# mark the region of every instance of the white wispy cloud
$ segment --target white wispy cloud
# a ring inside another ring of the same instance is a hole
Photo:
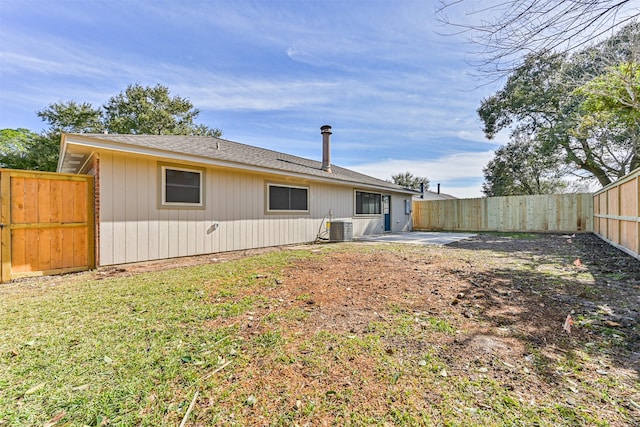
[[[437,183],[441,183],[444,192],[460,197],[481,197],[481,185],[482,169],[493,156],[493,150],[473,153],[455,153],[435,159],[416,159],[408,160],[388,159],[383,161],[352,165],[348,167],[359,172],[382,179],[389,180],[395,174],[408,171],[417,176],[422,176],[430,179],[433,189]],[[469,185],[469,181],[478,181],[473,185]]]
[[[0,118],[40,109],[52,102],[74,100],[100,105],[130,84],[167,85],[173,94],[191,99],[193,104],[231,139],[315,158],[318,152],[319,124],[334,124],[337,157],[353,163],[358,159],[363,172],[388,179],[391,174],[407,170],[443,182],[448,178],[462,189],[461,179],[479,180],[489,152],[477,153],[500,142],[485,140],[475,110],[490,88],[473,91],[475,84],[469,77],[459,37],[439,37],[433,5],[407,0],[396,2],[370,0],[364,3],[337,1],[309,2],[255,2],[243,1],[173,2],[169,1],[78,3],[64,9],[52,4],[25,0],[29,13],[0,3],[0,7],[29,21],[32,13],[57,24],[48,26],[0,27],[0,73],[12,83],[0,83]],[[367,159],[396,157],[382,163]],[[474,153],[464,155],[465,146]]]
[[[310,109],[363,121],[373,118],[401,128],[411,126],[419,116],[426,123],[448,117],[450,109],[469,110],[469,97],[459,93],[442,92],[442,75],[454,81],[456,77],[449,71],[398,72],[377,70],[365,60],[358,75],[336,77],[330,75],[302,76],[284,75],[264,77],[250,71],[220,70],[154,60],[133,53],[123,54],[77,41],[54,37],[31,39],[16,35],[8,40],[0,54],[4,72],[35,73],[49,76],[58,75],[76,82],[76,90],[69,83],[69,97],[85,92],[87,87],[116,88],[107,96],[112,96],[129,83],[166,84],[177,94],[188,97],[201,109],[222,110],[266,111],[297,108],[301,110]],[[184,5],[144,4],[143,8],[165,17],[172,16],[172,25],[180,27],[188,25],[199,33],[206,22],[212,22],[220,29],[262,40],[266,37],[276,44],[280,41],[295,38],[301,41],[289,46],[288,56],[307,63],[349,71],[373,50],[373,62],[381,58],[407,56],[407,63],[421,61],[408,41],[423,43],[419,36],[425,32],[423,23],[404,4],[398,7],[382,4],[386,14],[375,13],[355,25],[339,14],[322,13],[310,24],[308,15],[303,19],[275,8],[246,3],[233,8],[223,2],[214,6],[203,5],[205,10],[184,8]],[[403,15],[402,25],[389,18],[389,13]],[[10,50],[9,46],[31,54],[26,55]],[[355,10],[355,14],[366,15],[367,11]],[[434,53],[425,53],[421,55],[426,59]],[[373,34],[373,40],[364,34]],[[48,86],[43,81],[43,91]]]

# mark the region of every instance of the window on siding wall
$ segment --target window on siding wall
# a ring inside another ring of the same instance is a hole
[[[356,191],[356,197],[355,210],[357,215],[372,215],[381,213],[381,194]]]
[[[304,187],[296,187],[268,184],[268,211],[308,212],[308,188]]]
[[[169,166],[162,166],[161,170],[162,180],[162,205],[169,206],[183,206],[198,207],[203,206],[203,171],[185,168],[181,168]]]

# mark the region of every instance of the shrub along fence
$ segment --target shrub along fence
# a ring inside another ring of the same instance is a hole
[[[594,232],[602,239],[637,258],[640,259],[640,167],[614,183],[610,184],[594,194]]]
[[[456,231],[484,231],[559,232],[568,233],[593,231],[593,195],[589,193],[572,194],[519,196],[467,199],[460,199],[425,201],[415,201],[413,205],[413,226],[414,230],[435,231],[439,230]]]

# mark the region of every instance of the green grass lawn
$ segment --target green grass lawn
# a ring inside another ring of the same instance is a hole
[[[327,425],[421,426],[425,425],[610,425],[593,407],[569,406],[550,395],[548,401],[529,402],[520,398],[527,391],[509,389],[490,377],[452,374],[451,361],[440,341],[456,336],[456,328],[444,314],[416,314],[402,305],[390,304],[379,320],[368,323],[365,334],[317,330],[305,326],[310,311],[303,309],[311,297],[303,293],[292,300],[298,305],[287,307],[269,294],[280,285],[283,269],[295,261],[317,259],[339,250],[370,251],[372,247],[335,245],[319,251],[303,250],[280,251],[236,261],[102,279],[91,273],[1,285],[0,292],[0,426],[177,426],[186,418],[186,425]],[[598,380],[612,383],[597,390],[612,390],[623,386],[611,375]],[[255,333],[240,333],[248,317],[258,328]],[[436,249],[409,249],[415,253],[421,251],[434,257]],[[405,249],[388,246],[381,250],[397,253]],[[528,381],[513,380],[524,387]]]
[[[102,280],[83,280],[83,276],[49,285],[43,280],[34,285],[7,284],[0,295],[0,425],[41,425],[59,415],[65,425],[172,425],[187,408],[194,392],[203,386],[203,376],[229,359],[238,365],[244,356],[236,352],[240,346],[233,327],[216,329],[207,326],[207,319],[236,315],[262,302],[241,300],[230,304],[212,303],[212,293],[232,293],[235,287],[255,286],[256,270],[268,270],[274,275],[293,257],[305,256],[294,252],[281,252],[266,256],[218,265],[208,265]]]

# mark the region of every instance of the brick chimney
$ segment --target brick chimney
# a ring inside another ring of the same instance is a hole
[[[332,133],[330,125],[324,125],[320,127],[323,141],[323,151],[322,170],[331,173],[330,150],[330,137]]]

